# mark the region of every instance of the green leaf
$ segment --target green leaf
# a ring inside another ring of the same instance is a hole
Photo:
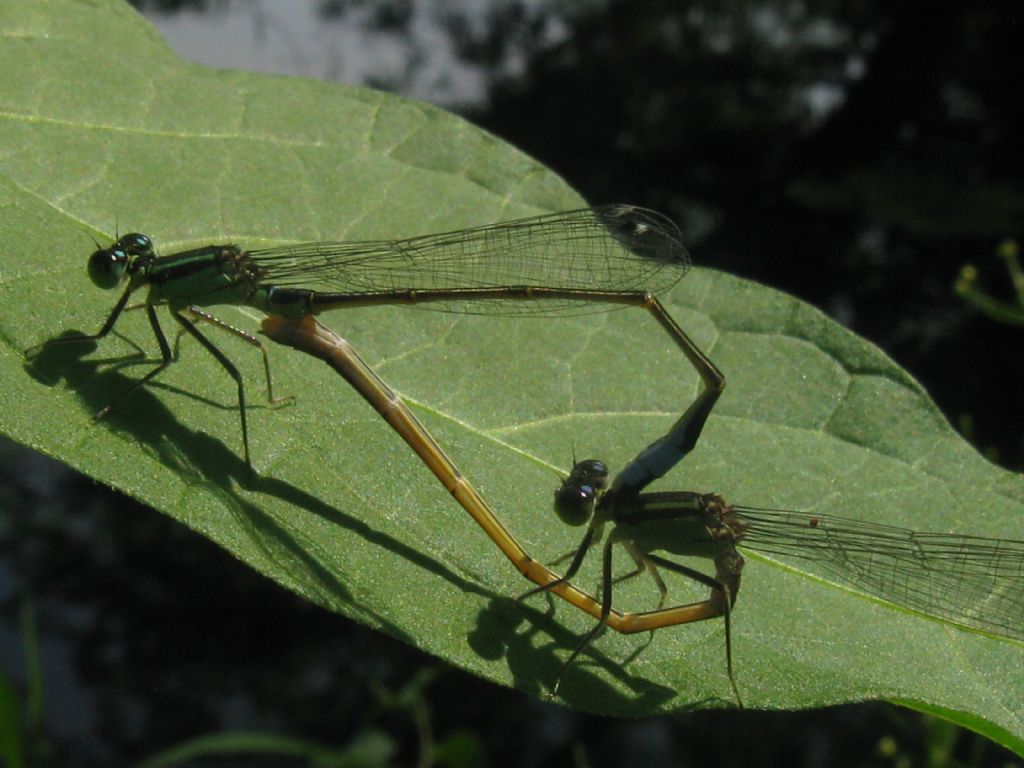
[[[590,618],[541,596],[514,603],[527,585],[392,431],[323,365],[281,348],[271,350],[277,388],[299,398],[293,408],[260,407],[261,363],[251,348],[229,337],[217,342],[241,368],[249,389],[252,453],[261,481],[246,487],[233,383],[209,355],[184,339],[179,362],[95,425],[90,417],[151,366],[157,350],[143,313],[129,312],[94,351],[64,348],[26,365],[23,349],[68,331],[95,332],[117,299],[92,287],[83,269],[94,238],[109,243],[116,228],[148,232],[163,253],[215,241],[254,246],[289,240],[370,238],[419,234],[577,206],[582,202],[558,177],[491,135],[428,105],[364,89],[200,68],[179,60],[135,13],[120,3],[24,2],[6,2],[0,21],[0,198],[5,255],[0,278],[0,423],[6,434],[170,514],[287,588],[496,682],[543,695]],[[788,295],[709,270],[696,268],[666,299],[667,308],[726,373],[729,383],[696,451],[657,487],[719,492],[738,504],[812,510],[917,528],[1021,539],[1022,479],[989,464],[952,431],[920,386],[874,347]],[[617,468],[671,424],[697,392],[697,377],[651,317],[635,309],[539,321],[383,308],[348,310],[323,317],[402,395],[529,552],[546,562],[570,549],[578,538],[551,514],[551,493],[574,455],[601,457]],[[737,679],[748,707],[793,708],[886,698],[961,721],[1017,751],[1024,751],[1024,647],[908,613],[810,575],[797,563],[777,563],[750,554],[732,626]],[[642,636],[603,635],[567,674],[561,690],[571,707],[631,716],[730,703],[721,622],[707,622]],[[645,578],[616,587],[617,607],[653,609],[658,594]],[[258,312],[223,306],[217,316],[251,332],[258,328]],[[672,596],[681,602],[704,596],[691,585],[671,581]],[[598,581],[593,557],[578,583],[592,589]]]

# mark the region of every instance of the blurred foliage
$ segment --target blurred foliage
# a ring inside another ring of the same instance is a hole
[[[793,292],[881,345],[922,381],[954,423],[963,412],[973,415],[980,444],[995,446],[1008,467],[1023,467],[1024,369],[1017,337],[951,301],[950,287],[966,253],[989,252],[1009,235],[1017,237],[1024,219],[1024,116],[1016,95],[1023,35],[1010,0],[981,4],[906,2],[662,2],[564,4],[558,41],[538,32],[553,23],[543,10],[516,3],[497,3],[489,33],[463,43],[464,52],[490,65],[520,56],[527,63],[516,77],[495,75],[489,104],[471,116],[561,173],[591,200],[633,199],[670,213],[682,225],[697,261]],[[994,362],[999,364],[1000,383],[976,374]]]
[[[1015,325],[1024,325],[1024,275],[1019,258],[1019,248],[1015,240],[1005,240],[996,250],[997,255],[1004,263],[1014,295],[1012,301],[1001,300],[983,291],[978,284],[978,269],[972,264],[964,265],[955,284],[955,289],[958,295],[997,322]]]

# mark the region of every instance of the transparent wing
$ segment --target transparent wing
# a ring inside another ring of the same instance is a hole
[[[569,290],[625,293],[664,292],[682,278],[690,263],[677,226],[659,213],[629,205],[612,205],[533,217],[462,230],[398,240],[300,244],[247,253],[258,272],[261,284],[351,295],[369,295],[411,290],[440,291],[529,286]],[[430,308],[452,311],[516,313],[578,311],[588,301],[497,301],[459,300]]]
[[[925,533],[879,524],[798,512],[732,507],[743,528],[739,543],[753,550],[816,563],[834,577],[884,600],[965,626],[1024,641],[1024,541],[993,539],[953,534]]]

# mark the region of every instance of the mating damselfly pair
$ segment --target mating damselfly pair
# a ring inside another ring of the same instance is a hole
[[[153,380],[173,359],[155,310],[165,303],[177,323],[205,347],[236,380],[246,462],[250,466],[243,380],[232,362],[193,323],[197,319],[225,327],[256,345],[256,337],[217,321],[205,308],[222,304],[245,304],[269,313],[263,328],[268,337],[326,360],[370,402],[406,440],[511,561],[542,590],[556,594],[600,620],[567,660],[566,667],[604,624],[631,633],[721,616],[725,619],[727,673],[738,700],[732,665],[730,620],[744,562],[736,545],[790,557],[815,559],[841,580],[893,603],[967,627],[1024,640],[1024,543],[947,534],[923,534],[883,525],[779,511],[732,507],[715,494],[644,491],[692,450],[724,386],[724,377],[671,317],[654,294],[675,284],[689,263],[676,226],[659,214],[632,206],[592,208],[407,239],[348,243],[316,243],[246,251],[232,245],[210,246],[160,257],[148,236],[132,233],[91,255],[88,272],[97,286],[111,288],[127,282],[124,293],[98,334],[55,339],[51,345],[99,339],[109,333],[134,292],[148,287],[144,308],[161,351],[161,362],[127,391]],[[556,494],[556,510],[566,523],[588,527],[563,577],[529,556],[402,402],[344,341],[306,316],[331,309],[378,304],[422,304],[469,312],[540,315],[592,310],[596,304],[634,305],[648,310],[679,346],[704,383],[701,392],[666,435],[649,445],[611,481],[602,461],[578,462]],[[612,606],[612,545],[621,543],[638,567],[654,578],[662,598],[654,610],[623,613]],[[709,598],[692,604],[664,608],[667,593],[657,568],[676,571],[710,588]],[[586,554],[606,533],[600,599],[571,583]],[[711,560],[713,576],[653,553],[658,552]]]

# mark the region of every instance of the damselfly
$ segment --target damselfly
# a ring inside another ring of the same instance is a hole
[[[744,560],[736,546],[769,555],[809,562],[828,575],[863,592],[896,605],[961,627],[1024,641],[1024,541],[935,532],[924,532],[863,520],[785,510],[730,505],[718,494],[687,492],[638,492],[655,476],[635,466],[641,455],[609,485],[609,472],[602,460],[579,461],[555,493],[555,509],[562,520],[575,525],[587,524],[587,530],[563,578],[532,591],[555,589],[575,577],[588,550],[600,541],[608,524],[612,527],[604,539],[599,623],[582,638],[564,665],[554,689],[556,693],[565,670],[605,624],[627,634],[723,616],[725,629],[727,673],[735,695],[740,700],[733,672],[730,616],[739,590]],[[645,571],[653,577],[661,596],[656,609],[632,614],[613,610],[613,584]],[[686,605],[664,608],[668,590],[657,568],[675,572],[711,588],[707,599]],[[637,567],[624,577],[613,578],[613,549],[620,543]],[[654,553],[706,559],[713,563],[713,576]],[[671,465],[670,438],[646,452],[669,457],[658,466]],[[629,478],[648,477],[638,485]]]
[[[162,372],[172,361],[171,349],[158,320],[155,307],[165,303],[175,321],[215,357],[236,382],[246,464],[251,468],[243,381],[237,367],[193,324],[196,318],[217,324],[258,345],[256,337],[216,320],[201,308],[219,305],[247,305],[271,314],[293,319],[337,308],[390,304],[427,305],[449,311],[542,314],[590,311],[595,304],[632,305],[648,310],[693,362],[704,357],[652,294],[671,288],[685,272],[690,262],[675,224],[658,213],[629,205],[608,205],[405,239],[341,243],[319,242],[245,251],[236,245],[212,245],[159,257],[149,236],[137,233],[124,235],[108,248],[98,249],[89,258],[88,273],[96,286],[110,289],[126,282],[124,293],[97,334],[61,337],[28,351],[31,355],[43,346],[90,341],[107,336],[137,290],[149,288],[143,307],[161,352],[161,362],[95,416],[101,418],[124,397]],[[268,393],[273,398],[267,365]]]

